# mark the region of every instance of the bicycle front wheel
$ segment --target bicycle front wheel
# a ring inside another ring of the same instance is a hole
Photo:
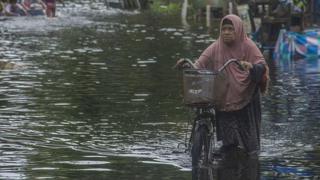
[[[209,153],[210,139],[207,127],[205,126],[201,126],[197,128],[196,128],[194,133],[192,151],[191,150],[192,158],[192,178],[193,180],[197,180],[201,179],[201,174],[202,170],[208,169],[209,159]]]

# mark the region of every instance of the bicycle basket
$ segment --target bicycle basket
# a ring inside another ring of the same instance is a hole
[[[223,73],[219,73],[207,70],[192,69],[184,70],[183,77],[183,85],[184,99],[184,103],[187,105],[212,104],[212,105],[219,106],[221,102],[225,97],[226,90],[228,86],[228,84]]]

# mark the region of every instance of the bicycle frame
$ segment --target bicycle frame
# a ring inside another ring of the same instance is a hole
[[[213,107],[207,106],[205,107],[196,107],[196,116],[193,123],[192,132],[189,141],[189,146],[191,146],[192,166],[192,180],[202,180],[201,173],[203,169],[209,170],[214,159],[213,154],[215,143],[215,112]],[[211,171],[208,171],[207,175],[212,176]]]
[[[189,141],[188,147],[189,151],[191,146],[192,164],[192,179],[197,180],[201,179],[200,175],[201,168],[205,168],[208,170],[210,163],[214,160],[213,153],[214,149],[213,148],[217,142],[215,141],[216,129],[215,112],[214,105],[210,104],[204,104],[200,106],[196,105],[192,107],[196,109],[196,116],[193,122],[192,130]],[[218,73],[222,72],[229,64],[234,63],[238,65],[241,70],[243,70],[243,68],[237,59],[229,59],[223,66],[218,69]],[[193,64],[187,60],[187,63],[191,63],[192,66]],[[209,173],[210,178],[212,175],[212,173]]]
[[[196,116],[193,122],[192,130],[189,141],[189,148],[192,144],[193,136],[194,136],[194,132],[198,130],[200,126],[205,126],[210,134],[212,134],[214,133],[215,123],[215,112],[213,106],[210,106],[206,107],[199,107],[195,108],[196,114]]]
[[[192,107],[196,109],[196,117],[193,123],[192,132],[189,141],[189,146],[187,147],[190,147],[195,130],[198,130],[199,126],[204,125],[205,125],[210,133],[214,133],[215,123],[215,112],[214,105],[210,104],[205,104],[207,105]],[[243,70],[243,68],[237,59],[229,59],[225,64],[218,69],[218,73],[223,71],[228,65],[232,63],[236,63],[239,67],[239,68]],[[192,63],[190,60],[186,60],[186,62],[192,64]],[[207,118],[211,118],[211,124],[207,119]],[[194,68],[196,67],[192,65],[193,69]],[[206,115],[208,117],[203,117]]]

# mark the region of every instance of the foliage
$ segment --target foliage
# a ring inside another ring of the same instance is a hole
[[[166,2],[159,0],[155,0],[151,5],[150,7],[151,11],[152,11],[156,13],[162,14],[166,14],[171,15],[180,13],[181,8],[181,4],[176,2]]]

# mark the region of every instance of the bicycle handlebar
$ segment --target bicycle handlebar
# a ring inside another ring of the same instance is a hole
[[[181,59],[177,64],[172,67],[174,69],[179,69],[183,68],[184,63],[185,64],[189,64],[191,67],[190,68],[196,69],[195,65],[193,63],[190,59]]]
[[[239,61],[240,60],[234,59],[229,59],[223,66],[218,69],[218,72],[220,72],[226,68],[230,63],[236,63],[242,71],[243,70],[244,70],[242,66]]]
[[[222,64],[224,65],[218,69],[218,72],[220,72],[225,69],[228,65],[232,63],[236,63],[239,67],[241,70],[245,70],[244,69],[240,63],[238,59],[232,58],[234,59],[229,59],[226,63]],[[192,67],[190,68],[196,69],[196,67],[190,59],[183,59],[181,63],[184,64],[186,63],[190,65]],[[175,68],[173,69],[177,68],[178,64],[176,64],[173,68]]]
[[[195,65],[194,65],[190,59],[184,59],[185,63],[187,63],[191,65],[192,67],[192,68],[196,69]]]

